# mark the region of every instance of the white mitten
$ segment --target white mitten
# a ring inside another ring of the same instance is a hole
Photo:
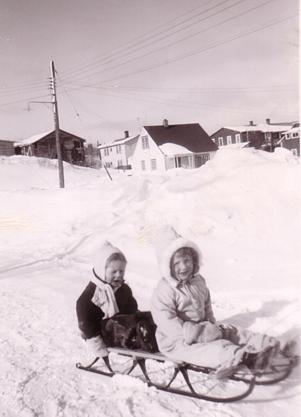
[[[86,340],[86,345],[88,350],[90,354],[94,355],[96,357],[103,357],[108,356],[108,352],[105,344],[103,340],[100,336],[97,336]]]
[[[185,322],[183,327],[184,335],[185,342],[189,345],[193,343],[207,343],[222,338],[222,333],[220,329],[217,325],[212,323],[208,321],[198,323],[190,322]]]

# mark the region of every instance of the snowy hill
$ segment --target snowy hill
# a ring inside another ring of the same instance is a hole
[[[59,189],[55,161],[22,157],[1,157],[0,162],[0,192],[1,204],[0,219],[1,241],[0,245],[1,313],[0,333],[1,349],[1,387],[0,405],[3,416],[118,416],[216,416],[260,416],[264,407],[264,416],[297,415],[300,385],[298,374],[276,387],[259,387],[249,399],[239,404],[221,405],[204,403],[160,393],[129,377],[117,377],[110,380],[81,373],[73,366],[85,353],[77,328],[74,308],[76,299],[88,281],[91,267],[90,258],[98,241],[107,238],[125,251],[129,261],[126,278],[132,287],[141,309],[149,309],[149,294],[159,278],[153,246],[159,226],[170,223],[182,234],[198,243],[203,253],[204,263],[201,271],[210,287],[217,318],[285,338],[300,336],[300,284],[301,180],[299,160],[283,149],[271,154],[250,149],[226,149],[218,152],[215,158],[197,170],[174,170],[168,173],[136,177],[115,173],[111,182],[104,171],[65,165],[66,189]]]

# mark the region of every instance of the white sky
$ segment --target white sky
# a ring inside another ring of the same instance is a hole
[[[50,104],[28,103],[32,101],[49,101],[49,63],[53,58],[58,72],[58,97],[61,127],[94,142],[98,140],[103,143],[123,136],[124,130],[129,130],[131,135],[138,133],[141,125],[160,124],[165,117],[172,123],[199,122],[209,134],[226,125],[241,125],[253,120],[256,124],[270,118],[272,122],[298,120],[298,0],[288,0],[177,0],[55,0],[51,2],[32,0],[0,0],[0,58],[1,70],[0,93],[0,137],[19,140],[53,128],[53,118]]]

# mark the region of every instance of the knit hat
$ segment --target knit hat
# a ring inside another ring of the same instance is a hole
[[[120,254],[124,256],[124,255],[121,250],[116,247],[113,246],[110,242],[106,241],[104,241],[100,246],[95,253],[94,257],[93,268],[96,275],[103,280],[105,280],[105,273],[106,263],[109,257],[114,254],[116,253]]]
[[[197,245],[191,241],[187,240],[177,233],[173,227],[169,225],[162,228],[159,232],[157,237],[156,248],[156,253],[160,271],[163,277],[173,282],[177,281],[171,276],[170,269],[170,261],[174,253],[181,248],[186,247],[193,249],[196,253],[198,257],[198,264],[200,265],[202,257],[201,253]]]

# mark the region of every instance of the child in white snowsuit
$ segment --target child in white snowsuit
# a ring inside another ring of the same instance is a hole
[[[117,248],[106,241],[97,252],[92,271],[92,275],[89,283],[77,301],[76,308],[79,330],[80,328],[82,336],[86,341],[88,350],[94,355],[98,357],[104,357],[108,355],[107,349],[101,333],[102,331],[101,326],[103,320],[113,317],[116,313],[125,314],[132,314],[136,313],[138,308],[137,302],[133,296],[130,287],[124,283],[124,276],[127,261],[123,253]]]
[[[201,254],[197,246],[192,242],[181,237],[171,228],[166,228],[162,234],[158,247],[157,256],[162,277],[152,295],[151,310],[154,320],[157,326],[156,337],[160,351],[171,358],[201,366],[216,368],[220,372],[235,367],[256,351],[260,362],[260,353],[277,346],[277,340],[264,335],[255,334],[233,326],[225,326],[217,324],[212,309],[210,294],[204,278],[199,274],[199,268],[201,261]]]

